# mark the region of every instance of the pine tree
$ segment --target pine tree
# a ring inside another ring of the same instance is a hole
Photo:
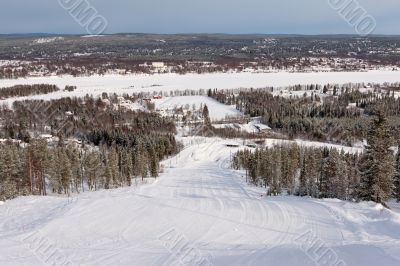
[[[45,176],[45,172],[48,149],[47,148],[47,142],[44,140],[34,140],[29,145],[27,154],[28,158],[28,173],[31,185],[31,193],[34,194],[38,193],[40,195],[47,195],[46,189]]]
[[[360,200],[372,201],[384,204],[391,197],[393,190],[393,179],[395,172],[393,151],[391,149],[392,141],[390,132],[387,125],[387,121],[382,111],[378,110],[376,118],[372,121],[370,129],[368,133],[366,151],[362,158],[362,161],[360,165],[361,181],[357,193]]]
[[[300,177],[299,192],[299,196],[306,196],[307,194],[307,185],[308,181],[307,174],[307,166],[308,162],[305,157],[303,160],[303,162],[301,165]]]
[[[150,159],[149,157],[150,163],[150,175],[153,177],[157,177],[158,175],[158,166],[159,164],[157,156],[153,148],[152,148],[149,155],[150,155]]]
[[[329,155],[325,160],[322,173],[323,177],[323,181],[324,181],[322,186],[321,197],[333,198],[337,197],[338,193],[337,191],[339,182],[338,170],[339,164],[339,154],[337,150],[334,149],[330,150]]]
[[[281,182],[283,187],[289,189],[291,186],[291,178],[289,169],[290,165],[290,160],[288,152],[288,149],[285,147],[281,147]]]
[[[400,201],[400,145],[399,145],[397,154],[396,159],[396,172],[394,181],[395,189],[395,197],[399,203]]]
[[[96,152],[89,152],[86,156],[84,160],[84,171],[87,181],[90,190],[97,190],[97,184],[99,180],[101,173],[102,164],[98,153]]]
[[[255,184],[256,184],[257,178],[257,163],[256,159],[254,155],[250,155],[252,156],[249,158],[248,166],[249,164],[249,175],[252,183]]]
[[[323,151],[323,158],[321,161],[320,169],[319,182],[319,197],[321,198],[325,198],[329,197],[330,182],[330,178],[332,174],[333,169],[329,169],[333,166],[332,165],[330,156],[330,152],[328,148],[324,148]]]
[[[125,185],[131,186],[131,177],[133,170],[132,162],[132,158],[131,154],[128,149],[122,149],[124,150],[120,151],[120,160],[121,170],[121,174],[124,180]]]
[[[273,162],[273,169],[272,180],[268,194],[271,195],[279,195],[281,192],[281,185],[282,173],[281,168],[282,170],[281,152],[281,148],[274,149],[273,154],[274,161]]]
[[[49,181],[49,183],[53,193],[62,193],[62,187],[59,175],[59,170],[60,170],[59,166],[60,162],[56,150],[51,150],[53,151],[49,151],[47,160],[46,169],[46,174]]]
[[[319,194],[318,185],[318,164],[321,159],[322,161],[321,157],[320,150],[316,150],[312,149],[308,152],[307,161],[307,172],[308,176],[307,189],[307,195],[310,196],[317,198]]]
[[[327,86],[325,85],[324,84],[323,90],[323,94],[327,94],[328,90]]]
[[[58,159],[59,163],[59,172],[61,185],[64,192],[66,194],[70,195],[71,191],[72,177],[71,163],[69,159],[65,149],[61,148],[59,151]]]
[[[348,155],[347,163],[348,173],[348,195],[352,197],[352,198],[356,198],[357,196],[357,189],[360,182],[359,163],[359,154],[354,154],[356,155]]]
[[[204,105],[203,111],[202,113],[204,121],[204,125],[207,127],[211,127],[211,122],[209,114],[209,110],[207,106],[208,105]]]
[[[118,160],[118,156],[117,152],[115,148],[112,148],[108,155],[107,165],[109,172],[110,170],[111,183],[111,187],[116,188],[121,186],[122,184],[120,176],[119,165]]]
[[[210,88],[207,93],[208,97],[212,97],[212,91]]]
[[[337,182],[335,185],[335,197],[344,200],[348,199],[348,194],[349,180],[347,164],[345,160],[342,159],[346,157],[343,151],[340,157],[339,158],[337,170],[337,176],[336,180]]]
[[[73,189],[78,193],[80,192],[80,188],[82,183],[83,175],[82,171],[81,170],[80,155],[80,151],[72,146],[67,146],[66,152],[70,161],[71,166],[72,180],[72,189]]]
[[[290,194],[294,194],[295,190],[295,182],[296,176],[298,172],[298,168],[300,167],[300,158],[299,153],[300,155],[300,149],[298,145],[294,144],[290,146],[288,156],[288,186],[289,192]]]
[[[6,145],[1,147],[0,152],[0,200],[4,200],[13,198],[18,196],[16,177],[16,169],[17,171],[16,165],[17,161],[13,155],[12,147],[10,145]]]
[[[272,184],[271,183],[272,173],[272,169],[271,162],[272,162],[270,150],[266,149],[267,150],[263,151],[261,161],[262,161],[261,166],[261,171],[260,176],[262,177],[265,189],[268,185]]]

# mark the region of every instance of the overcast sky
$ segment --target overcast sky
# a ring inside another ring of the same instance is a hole
[[[316,34],[352,34],[356,32],[338,13],[330,7],[329,1],[342,1],[340,0],[0,0],[0,33],[31,33],[35,32],[56,33],[86,33],[85,29],[81,27],[59,3],[59,1],[89,1],[108,22],[106,33],[131,32],[152,33],[223,33]],[[377,22],[375,34],[400,34],[400,0],[357,0]]]

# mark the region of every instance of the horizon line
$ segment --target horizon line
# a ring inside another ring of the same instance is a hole
[[[175,35],[215,35],[238,36],[292,36],[347,36],[364,38],[371,37],[400,37],[400,34],[371,34],[367,36],[361,36],[357,34],[353,33],[319,33],[315,34],[299,33],[210,33],[204,32],[200,33],[162,33],[140,32],[118,32],[114,33],[105,33],[92,36],[102,36],[125,35],[168,35],[172,36]],[[85,33],[60,33],[38,32],[28,32],[24,33],[0,33],[0,36],[89,36],[93,34]]]

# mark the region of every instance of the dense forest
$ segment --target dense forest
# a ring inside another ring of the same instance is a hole
[[[176,131],[174,122],[171,119],[163,117],[155,113],[151,113],[138,110],[123,109],[119,105],[120,96],[103,94],[102,97],[96,98],[89,96],[82,98],[65,98],[47,101],[41,100],[30,100],[15,102],[11,110],[7,107],[0,108],[0,117],[4,126],[0,132],[0,138],[6,138],[19,139],[28,142],[26,139],[38,132],[47,133],[64,137],[76,137],[85,141],[88,135],[93,131],[102,129],[112,131],[116,130],[130,134],[149,134],[153,132],[166,133],[174,134]],[[122,99],[127,99],[131,97],[126,95]]]
[[[267,193],[271,195],[277,195],[286,191],[291,195],[308,196],[319,198],[337,198],[345,200],[368,200],[383,203],[392,197],[396,197],[400,201],[400,148],[395,158],[392,148],[393,140],[388,129],[386,118],[380,113],[372,121],[368,131],[366,151],[362,154],[352,154],[332,148],[308,147],[300,147],[294,144],[257,149],[253,152],[246,150],[240,151],[233,157],[232,166],[236,169],[245,169],[248,182],[268,188]]]
[[[399,87],[376,88],[375,91],[369,91],[365,93],[361,93],[359,88],[349,85],[326,85],[322,87],[313,85],[289,88],[293,93],[297,90],[305,90],[304,94],[300,96],[287,97],[273,94],[275,88],[257,89],[247,91],[243,90],[238,93],[227,91],[209,90],[208,95],[222,103],[230,105],[236,105],[237,109],[252,117],[261,117],[261,121],[276,131],[286,135],[290,138],[299,137],[321,141],[329,141],[347,145],[351,145],[366,138],[369,123],[372,116],[376,114],[374,110],[379,106],[388,118],[390,129],[393,137],[399,138],[397,133],[400,129],[400,99],[395,97],[394,92],[399,91]],[[324,92],[321,97],[320,91]]]
[[[176,154],[181,147],[175,140],[175,126],[173,121],[150,112],[126,110],[117,107],[118,97],[114,95],[110,96],[103,94],[102,98],[95,98],[88,96],[82,99],[74,98],[66,98],[49,101],[33,101],[15,102],[12,110],[2,107],[0,115],[3,126],[0,133],[3,139],[0,150],[0,200],[11,198],[21,195],[45,195],[50,192],[68,194],[81,192],[85,190],[109,189],[124,186],[131,186],[133,178],[156,177],[161,170],[159,162],[169,156]]]
[[[136,138],[134,143],[125,146],[116,143],[111,146],[104,144],[97,146],[58,145],[50,148],[45,140],[32,140],[28,146],[24,147],[11,143],[1,144],[0,155],[0,201],[22,195],[46,195],[50,192],[63,194],[78,193],[88,190],[108,189],[132,185],[132,179],[152,177],[157,177],[160,170],[159,162],[167,156],[177,153],[177,147],[173,136],[157,137],[145,136]]]

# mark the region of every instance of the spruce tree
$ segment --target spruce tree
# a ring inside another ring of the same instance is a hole
[[[204,107],[202,113],[204,121],[204,125],[207,127],[211,127],[211,122],[209,114],[209,110],[207,106],[208,105],[204,105]]]
[[[396,172],[394,181],[395,187],[395,195],[394,195],[398,202],[400,202],[400,143],[398,149],[398,150],[396,158]]]
[[[59,166],[60,174],[60,179],[61,183],[64,193],[70,195],[71,191],[72,177],[72,172],[70,159],[69,159],[67,154],[64,148],[61,148],[59,152],[59,156],[58,161],[60,162]]]
[[[118,156],[117,152],[115,148],[111,148],[111,151],[109,151],[107,163],[111,176],[111,187],[115,188],[120,187],[122,183],[121,180],[120,176],[118,160]]]
[[[300,177],[299,192],[299,196],[306,196],[307,194],[307,185],[308,181],[307,174],[307,167],[308,161],[307,163],[306,158],[304,158],[301,166]]]
[[[0,200],[4,200],[13,198],[17,196],[18,194],[15,177],[15,168],[16,170],[15,164],[16,162],[13,155],[12,148],[9,144],[5,146],[1,147],[0,152]]]
[[[372,201],[383,204],[392,196],[393,188],[393,179],[395,172],[393,151],[391,150],[392,140],[390,132],[387,124],[387,120],[382,111],[378,110],[376,118],[373,119],[368,133],[367,140],[366,151],[362,158],[362,162],[360,164],[361,182],[357,191],[358,199],[368,201]]]
[[[33,140],[28,148],[28,173],[31,181],[31,193],[34,194],[38,193],[40,195],[46,195],[45,170],[47,162],[48,155],[47,142],[44,140]]]
[[[59,175],[59,162],[56,149],[51,151],[49,151],[47,160],[46,169],[46,174],[49,181],[50,186],[53,193],[61,193],[61,185]]]
[[[348,195],[349,179],[347,164],[345,160],[342,159],[345,158],[344,152],[342,150],[342,153],[340,157],[338,163],[337,172],[337,176],[336,180],[337,182],[335,185],[335,197],[344,200],[348,199]]]
[[[90,190],[97,190],[97,183],[99,178],[101,174],[101,168],[102,166],[101,161],[99,155],[95,152],[89,152],[86,156],[84,160],[84,171],[87,181]]]
[[[333,171],[332,167],[333,167],[332,161],[331,163],[330,153],[329,149],[325,147],[323,151],[323,158],[321,161],[320,169],[319,182],[319,197],[321,198],[325,198],[329,197],[330,183],[330,179]]]
[[[307,189],[307,195],[314,197],[318,197],[319,192],[318,187],[318,165],[321,158],[320,149],[316,150],[312,149],[308,152],[307,161],[307,172],[308,176]]]
[[[271,162],[272,162],[270,150],[268,149],[266,149],[262,154],[262,158],[261,169],[262,169],[260,174],[263,180],[265,189],[268,185],[272,184],[271,183],[272,173],[272,169]]]
[[[321,196],[323,197],[334,198],[338,197],[338,186],[340,181],[339,178],[339,166],[340,160],[338,151],[336,149],[332,149],[331,151],[330,149],[329,155],[325,160],[324,166],[323,169],[323,173],[322,171],[324,177],[323,190]]]
[[[281,152],[281,148],[275,148],[273,152],[272,158],[274,158],[273,165],[273,170],[272,179],[270,187],[268,194],[271,195],[275,195],[275,196],[280,194],[282,190],[281,188],[282,170]]]

